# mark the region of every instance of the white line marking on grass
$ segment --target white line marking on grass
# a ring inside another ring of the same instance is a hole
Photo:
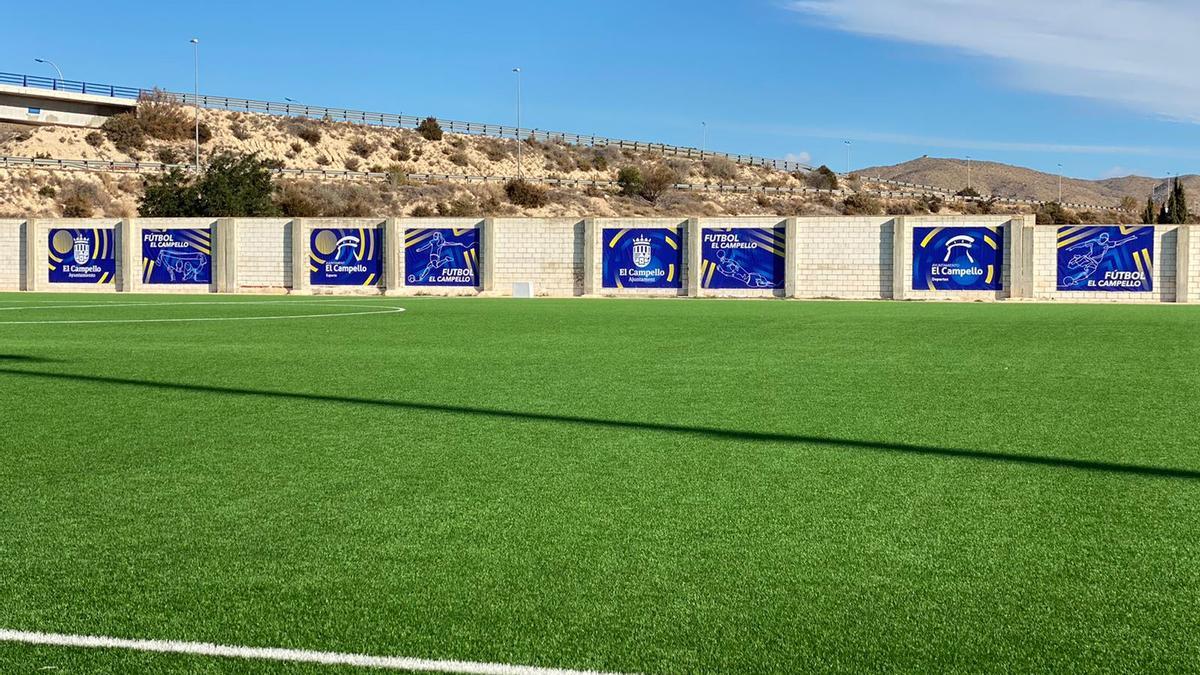
[[[0,629],[0,642],[8,642],[81,648],[121,649],[142,652],[169,653],[205,656],[349,666],[367,668],[484,675],[616,675],[591,671],[466,661],[428,659],[409,657],[390,657],[296,649],[252,647],[168,640],[134,639]]]
[[[122,307],[141,307],[207,305],[229,305],[287,304],[291,305],[330,304],[342,306],[364,306],[377,308],[369,311],[338,312],[286,315],[230,317],[193,317],[146,319],[94,319],[32,320],[0,321],[0,325],[120,324],[139,323],[168,323],[214,321],[251,321],[342,317],[397,313],[406,311],[403,307],[336,301],[305,300],[307,301],[248,301],[153,303],[106,303],[98,304],[16,307],[0,307],[0,311],[51,309],[72,309]]]

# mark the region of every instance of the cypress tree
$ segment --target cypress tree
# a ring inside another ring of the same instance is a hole
[[[1149,196],[1144,210],[1142,213],[1142,224],[1154,224],[1156,217],[1156,212],[1153,200],[1153,195]]]
[[[1172,223],[1179,224],[1186,223],[1189,219],[1189,213],[1184,189],[1181,181],[1176,176],[1174,189],[1172,195],[1173,200],[1172,217]]]

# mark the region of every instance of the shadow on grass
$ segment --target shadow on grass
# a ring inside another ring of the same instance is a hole
[[[324,394],[274,391],[184,383],[161,382],[92,375],[30,371],[0,368],[0,374],[29,378],[137,387],[150,389],[337,403],[352,405],[468,415],[504,419],[540,421],[639,431],[677,433],[722,440],[804,444],[916,455],[1002,462],[1080,470],[1193,480],[1200,479],[1200,471],[1193,470],[1057,457],[927,446],[912,444],[835,438],[784,433],[731,430],[718,428],[620,420],[463,406]]]
[[[55,362],[55,359],[51,359],[37,356],[14,354],[0,354],[0,362],[13,362],[36,363],[44,363]]]

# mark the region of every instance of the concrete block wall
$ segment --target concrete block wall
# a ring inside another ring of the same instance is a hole
[[[1015,297],[1013,267],[1016,259],[1018,268],[1023,220],[1007,216],[983,216],[926,217],[918,216],[901,216],[896,230],[899,234],[895,242],[893,265],[896,272],[893,282],[893,297],[898,299],[947,300],[951,299],[994,300]],[[1000,227],[1003,234],[1003,255],[1000,273],[1001,291],[941,291],[917,290],[913,288],[913,248],[914,227],[963,227],[967,226]]]
[[[25,257],[23,230],[25,226],[25,220],[7,219],[0,221],[0,290],[7,291],[15,291],[24,289],[25,269],[24,257]]]
[[[510,295],[516,282],[531,282],[537,295],[777,297],[864,299],[981,299],[1026,298],[1049,301],[1200,302],[1200,226],[1158,226],[1155,235],[1154,291],[1150,293],[1057,292],[1056,226],[1036,226],[1030,216],[875,216],[869,217],[628,218],[550,219],[497,218],[159,219],[0,219],[0,290],[179,292],[267,292],[414,295]],[[1001,273],[1003,292],[932,292],[911,290],[913,231],[914,227],[1002,226],[1005,234],[1005,258]],[[785,289],[699,289],[700,234],[705,228],[784,227],[787,257]],[[682,289],[604,289],[602,282],[603,231],[607,228],[681,228]],[[480,232],[479,287],[410,287],[405,285],[404,238],[408,228],[477,228]],[[372,286],[309,286],[309,239],[313,228],[382,229],[381,282]],[[142,283],[142,229],[213,227],[213,283],[203,286],[183,284],[147,285]],[[46,263],[50,228],[114,228],[118,252],[116,284],[49,284]]]
[[[585,285],[585,293],[613,297],[643,296],[658,297],[687,296],[691,270],[688,264],[688,252],[691,245],[688,230],[688,219],[674,218],[598,218],[590,220],[584,234],[586,251],[585,266],[591,275]],[[653,228],[674,229],[680,230],[681,265],[677,273],[681,282],[679,289],[657,288],[604,288],[603,283],[603,251],[605,246],[604,229],[655,229]]]
[[[511,218],[497,218],[490,221],[494,232],[493,242],[494,251],[484,255],[495,261],[494,276],[494,291],[501,295],[510,295],[513,283],[529,281],[533,282],[535,296],[563,296],[582,295],[584,291],[584,220],[575,218],[539,219]]]
[[[289,219],[238,219],[237,230],[237,285],[240,290],[285,291],[291,287],[293,270],[292,232],[293,222]]]
[[[873,217],[823,217],[798,219],[797,236],[797,289],[794,296],[804,298],[881,299],[892,297],[894,216]]]
[[[1149,292],[1110,292],[1058,291],[1057,242],[1058,225],[1038,225],[1032,228],[1033,264],[1030,272],[1032,276],[1032,297],[1037,300],[1065,300],[1075,302],[1093,301],[1106,302],[1174,302],[1176,297],[1178,225],[1160,225],[1155,227],[1154,248],[1153,290]]]

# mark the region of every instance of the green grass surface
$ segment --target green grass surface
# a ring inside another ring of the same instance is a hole
[[[0,295],[0,321],[178,318],[336,312],[402,304],[406,313],[294,320],[112,324],[0,324],[0,628],[628,671],[1187,670],[1200,663],[1200,307],[717,301],[629,301],[388,298],[315,302],[305,298],[16,295]],[[226,660],[0,644],[0,671],[342,672]]]

